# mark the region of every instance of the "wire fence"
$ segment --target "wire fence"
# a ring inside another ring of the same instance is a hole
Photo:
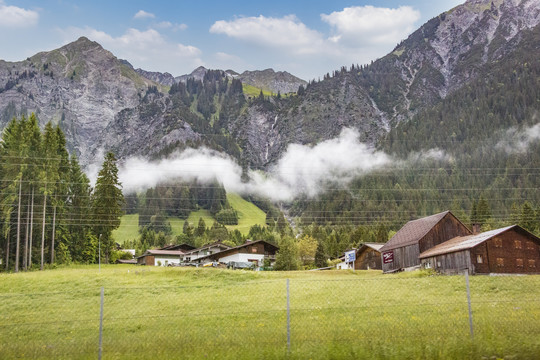
[[[0,293],[0,358],[53,358],[57,359],[104,358],[239,358],[468,358],[494,357],[535,358],[540,354],[540,276],[526,276],[433,276],[426,277],[356,276],[340,279],[320,277],[316,280],[292,277],[288,279],[237,282],[227,278],[217,285],[149,287],[145,286],[99,287],[89,290],[72,289],[66,292]],[[467,279],[471,290],[467,292]]]

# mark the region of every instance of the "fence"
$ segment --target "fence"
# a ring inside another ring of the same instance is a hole
[[[517,358],[534,358],[540,354],[540,276],[476,276],[469,279],[464,276],[390,276],[351,274],[340,277],[318,273],[315,278],[291,273],[291,279],[271,278],[236,281],[234,277],[225,276],[220,280],[221,272],[215,272],[215,279],[195,285],[178,283],[173,286],[141,286],[136,282],[121,286],[98,286],[61,292],[17,293],[0,293],[0,358],[157,358],[335,358],[471,358],[513,356]]]

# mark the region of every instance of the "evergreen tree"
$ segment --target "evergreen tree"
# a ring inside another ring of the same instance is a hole
[[[324,248],[322,244],[323,243],[319,241],[317,247],[315,255],[315,264],[317,268],[327,267],[327,261],[326,257],[324,253]]]
[[[289,237],[283,237],[279,243],[279,250],[276,255],[276,261],[274,267],[275,270],[285,271],[298,270],[299,268],[298,250],[296,245],[293,239]]]
[[[93,196],[93,202],[92,206],[93,214],[93,223],[94,233],[101,237],[101,247],[105,257],[105,262],[108,262],[110,255],[114,248],[113,240],[111,235],[113,230],[117,228],[120,224],[120,218],[123,214],[122,210],[124,202],[121,185],[118,179],[118,171],[116,163],[116,158],[112,152],[108,152],[105,157],[101,170],[99,171]]]

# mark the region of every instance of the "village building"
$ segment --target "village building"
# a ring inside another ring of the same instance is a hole
[[[506,227],[472,235],[455,237],[421,253],[419,257],[424,268],[430,268],[442,273],[457,273],[468,270],[470,274],[509,273],[540,273],[540,239],[517,225]]]
[[[183,253],[181,258],[183,262],[194,262],[199,258],[214,254],[232,248],[229,246],[224,244],[220,241],[209,244],[207,244],[199,248],[194,249]]]
[[[471,230],[467,227],[449,211],[448,211],[408,222],[383,246],[378,250],[381,252],[382,268],[384,273],[394,272],[411,268],[419,268],[421,263],[419,257],[421,253],[457,236],[462,236],[471,235]]]
[[[338,269],[353,269],[353,265],[355,270],[381,270],[382,268],[381,254],[380,249],[385,245],[381,243],[365,243],[358,249],[356,251],[354,264],[345,262],[345,256],[339,258],[343,261],[335,266]]]
[[[248,240],[242,245],[226,249],[219,252],[200,257],[195,261],[200,263],[213,262],[223,263],[226,264],[230,262],[236,262],[241,263],[250,262],[256,264],[256,266],[261,266],[264,259],[269,259],[272,263],[275,259],[275,256],[280,247],[263,240],[253,241]]]
[[[196,247],[185,243],[181,244],[174,244],[167,245],[161,248],[161,250],[180,250],[186,252],[196,249]]]
[[[148,250],[142,255],[137,258],[137,264],[141,265],[156,266],[162,266],[177,265],[181,263],[184,252],[180,250],[166,250],[154,249],[152,250]]]

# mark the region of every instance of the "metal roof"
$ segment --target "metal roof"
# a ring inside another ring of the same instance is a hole
[[[440,244],[420,254],[419,258],[425,258],[448,253],[456,252],[473,248],[482,243],[500,234],[517,226],[515,225],[510,226],[485,232],[476,235],[472,235],[456,237]]]
[[[148,249],[143,255],[139,256],[139,258],[142,257],[149,255],[161,255],[178,256],[186,254],[182,251],[178,250],[166,250],[152,249]]]
[[[380,249],[386,244],[378,243],[364,243],[363,246],[366,246],[372,248],[373,250],[380,251]]]
[[[385,245],[378,250],[380,251],[386,251],[417,243],[438,223],[448,214],[453,215],[450,211],[446,211],[436,214],[415,220],[410,221],[403,226]]]

